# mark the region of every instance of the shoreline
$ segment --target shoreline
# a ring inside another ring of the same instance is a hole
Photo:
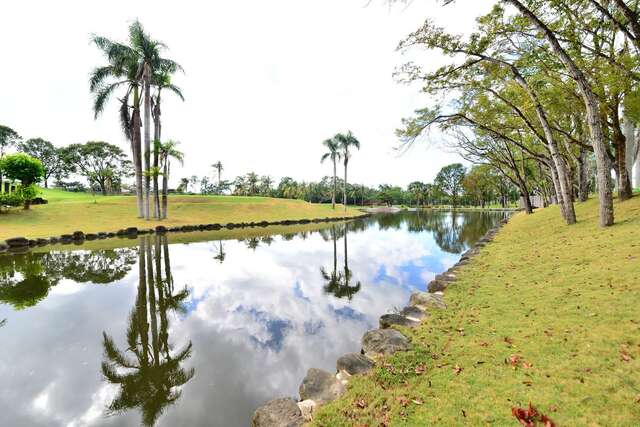
[[[314,224],[349,221],[369,217],[369,212],[360,215],[333,217],[293,219],[269,221],[233,222],[224,224],[214,223],[176,226],[168,227],[161,224],[151,228],[126,227],[116,231],[106,232],[86,233],[80,230],[46,238],[30,238],[22,236],[10,238],[0,242],[0,254],[7,253],[23,253],[35,248],[39,248],[58,244],[67,245],[81,245],[85,242],[118,238],[134,239],[141,235],[152,234],[183,233],[240,229],[249,228],[265,228],[271,226],[284,226]]]

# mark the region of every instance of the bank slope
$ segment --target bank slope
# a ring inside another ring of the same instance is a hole
[[[362,214],[357,210],[349,207],[346,213],[341,205],[333,210],[330,205],[309,203],[299,200],[280,199],[260,197],[208,196],[169,196],[169,219],[160,222],[138,219],[135,198],[131,196],[114,196],[104,197],[81,193],[72,193],[54,190],[45,190],[43,195],[50,203],[46,205],[33,206],[30,211],[14,210],[6,214],[0,214],[0,242],[9,238],[20,236],[31,238],[57,236],[79,230],[88,233],[116,231],[128,227],[149,228],[161,224],[168,227],[214,223],[229,223],[311,219],[330,217],[354,216]]]
[[[640,418],[640,197],[616,205],[616,226],[604,229],[597,227],[597,200],[576,205],[579,223],[573,226],[563,225],[556,207],[540,210],[532,215],[519,214],[460,272],[458,281],[445,291],[446,310],[436,311],[417,329],[400,329],[412,339],[413,351],[397,354],[382,361],[370,375],[352,378],[347,395],[315,413],[314,423],[321,426],[358,425],[454,425],[467,424],[518,425],[511,408],[532,405],[559,425],[634,425]]]

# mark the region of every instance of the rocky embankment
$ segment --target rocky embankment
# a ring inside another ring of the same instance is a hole
[[[408,305],[398,313],[385,314],[380,317],[378,329],[368,331],[362,336],[360,353],[347,353],[337,360],[335,373],[313,368],[309,369],[299,388],[299,400],[288,398],[281,398],[269,401],[255,411],[252,420],[252,427],[296,427],[313,420],[313,414],[317,408],[340,397],[345,391],[350,378],[355,375],[363,374],[373,369],[383,356],[411,349],[411,341],[400,332],[392,328],[395,325],[406,327],[416,327],[429,317],[429,311],[446,309],[444,298],[444,291],[456,282],[458,271],[487,244],[492,241],[501,226],[508,222],[506,218],[497,226],[489,230],[473,247],[463,254],[459,262],[445,272],[436,276],[427,286],[428,292],[416,292],[411,295]]]

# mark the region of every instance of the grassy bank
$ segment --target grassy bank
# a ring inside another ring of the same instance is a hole
[[[531,404],[559,425],[597,425],[626,426],[637,425],[640,413],[640,196],[623,203],[616,203],[616,225],[605,230],[597,227],[597,202],[593,200],[575,206],[580,223],[569,227],[562,224],[557,207],[540,210],[529,216],[520,212],[474,260],[462,269],[458,281],[445,292],[446,310],[435,312],[415,330],[399,329],[412,339],[414,350],[384,359],[369,375],[353,378],[346,396],[319,410],[314,421],[319,426],[387,425],[519,425],[512,414],[512,407],[526,407]]]
[[[135,197],[129,196],[94,196],[84,193],[73,193],[56,190],[43,190],[42,196],[48,200],[50,204],[34,206],[29,211],[15,210],[0,215],[0,241],[17,236],[33,238],[54,236],[79,230],[86,232],[114,231],[128,227],[156,227],[160,222],[138,219]],[[210,223],[217,223],[308,219],[357,215],[361,213],[350,207],[345,214],[341,206],[333,210],[330,205],[312,204],[303,201],[255,197],[209,196],[169,196],[169,219],[160,223],[166,227]]]

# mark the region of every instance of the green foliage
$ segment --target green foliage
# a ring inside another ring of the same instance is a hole
[[[0,193],[0,208],[6,206],[14,207],[21,206],[24,202],[22,195],[18,192],[14,192],[12,193]]]
[[[23,185],[27,186],[39,182],[44,175],[44,169],[42,164],[39,160],[32,157],[27,154],[21,153],[17,153],[15,154],[7,155],[0,159],[0,169],[4,175],[10,179],[20,180]]]
[[[451,198],[452,204],[456,207],[458,200],[458,198],[462,190],[462,184],[465,174],[465,169],[463,165],[459,163],[455,163],[446,166],[441,169],[435,178],[434,183],[442,193]]]
[[[18,143],[18,149],[23,152],[41,161],[44,168],[44,173],[43,177],[46,184],[50,177],[54,177],[59,180],[66,178],[69,174],[71,167],[65,160],[64,156],[60,149],[56,148],[52,143],[41,138],[32,138]]]
[[[0,124],[0,158],[4,154],[6,149],[15,145],[20,141],[20,137],[18,133],[9,127]]]

